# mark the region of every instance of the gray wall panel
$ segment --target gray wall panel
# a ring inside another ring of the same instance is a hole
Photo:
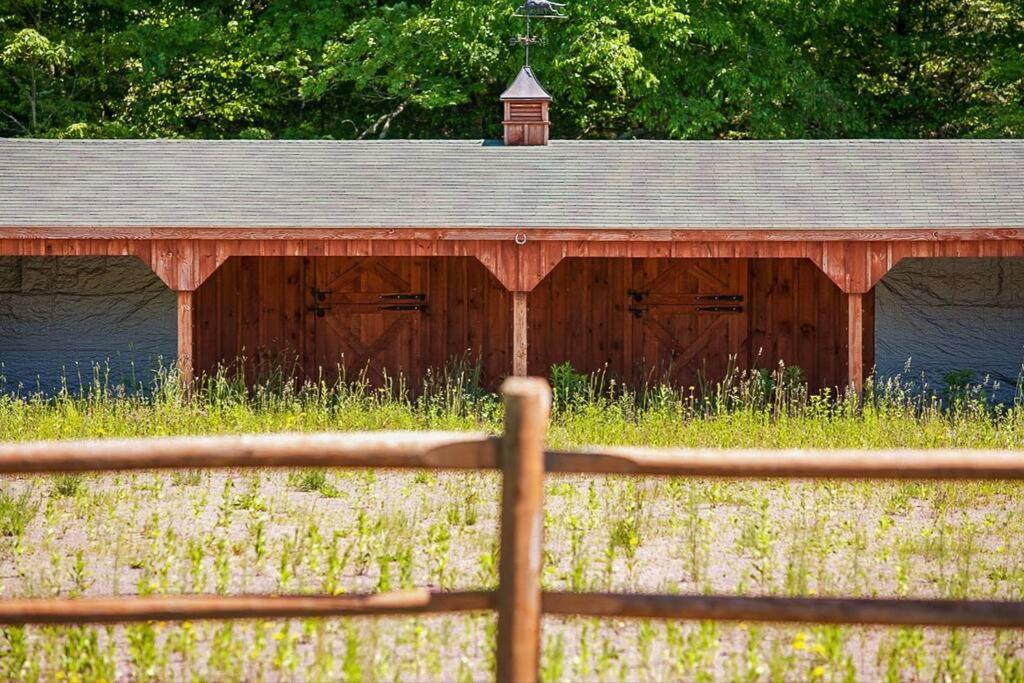
[[[903,373],[905,364],[910,360],[910,378],[923,378],[934,387],[941,390],[943,374],[956,370],[975,370],[978,380],[987,375],[1002,384],[999,400],[1012,400],[1024,358],[1024,258],[920,258],[901,261],[876,287],[876,359],[878,375],[884,378]]]
[[[79,377],[89,382],[94,364],[109,365],[111,383],[131,383],[133,377],[148,382],[159,358],[172,363],[176,352],[176,297],[143,262],[135,257],[0,257],[0,353],[6,392],[22,386],[24,391],[42,390],[48,392],[60,387],[64,376],[73,390],[79,387]]]

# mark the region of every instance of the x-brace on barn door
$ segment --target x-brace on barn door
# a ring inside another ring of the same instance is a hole
[[[645,379],[667,379],[677,384],[695,385],[700,375],[713,380],[722,379],[732,356],[744,365],[748,323],[748,261],[744,259],[677,259],[665,260],[643,259],[634,262],[632,288],[627,291],[627,309],[633,320],[632,331],[633,357],[640,360]]]
[[[329,374],[341,367],[349,378],[368,368],[370,380],[380,382],[384,368],[407,377],[419,377],[421,371],[420,332],[423,315],[428,305],[425,283],[421,281],[426,271],[416,259],[379,257],[327,257],[315,259],[307,273],[313,275],[308,287],[308,312],[313,318],[313,346],[316,365]]]

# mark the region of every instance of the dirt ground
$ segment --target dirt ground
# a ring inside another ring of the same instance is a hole
[[[265,592],[361,592],[423,586],[452,590],[495,586],[498,478],[483,474],[311,473],[276,472],[147,474],[75,478],[10,478],[0,481],[0,490],[32,515],[22,532],[0,537],[0,597]],[[550,589],[765,595],[894,596],[1020,599],[1024,584],[1022,488],[1012,484],[882,484],[781,482],[746,483],[591,477],[552,477],[546,491],[545,586]],[[136,625],[127,627],[6,629],[0,632],[0,679],[85,680],[479,680],[491,677],[494,618],[487,614],[446,617]],[[1024,633],[987,631],[545,619],[543,672],[546,680],[1020,680],[1024,673]]]

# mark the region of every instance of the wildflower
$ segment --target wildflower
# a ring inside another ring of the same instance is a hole
[[[792,644],[792,649],[796,650],[801,651],[806,649],[806,634],[802,632],[796,633],[796,635]]]
[[[817,678],[823,678],[825,673],[825,667],[822,665],[817,665],[812,671],[812,677]]]

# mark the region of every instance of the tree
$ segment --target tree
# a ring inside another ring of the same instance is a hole
[[[501,133],[498,97],[522,63],[522,52],[508,41],[523,29],[513,14],[517,0],[7,0],[0,13],[0,135],[223,138],[498,137]],[[546,44],[532,53],[535,70],[554,97],[552,112],[555,135],[570,138],[755,138],[1024,136],[1024,3],[1008,0],[578,0],[569,3],[567,21],[534,22]]]
[[[31,135],[39,131],[41,102],[53,92],[46,88],[50,86],[70,60],[70,52],[63,43],[54,44],[34,29],[26,28],[17,32],[0,52],[0,61],[19,94],[19,105],[14,112],[0,109],[2,113],[25,133]]]

